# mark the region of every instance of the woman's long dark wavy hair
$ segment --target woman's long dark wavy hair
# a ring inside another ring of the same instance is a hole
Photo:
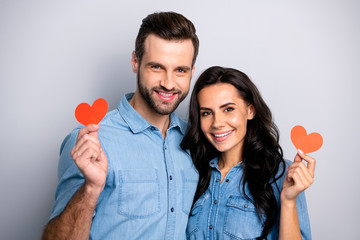
[[[271,185],[283,175],[285,171],[285,163],[283,159],[283,151],[279,144],[279,132],[277,127],[272,120],[272,115],[270,110],[262,98],[260,93],[257,88],[248,77],[247,75],[235,69],[216,66],[206,69],[200,76],[195,85],[190,99],[189,120],[187,132],[181,144],[182,149],[186,150],[189,149],[193,162],[199,173],[199,181],[195,195],[194,202],[206,191],[209,185],[211,176],[211,170],[209,163],[213,158],[218,157],[220,153],[207,139],[201,130],[200,125],[200,114],[197,96],[201,89],[213,84],[222,83],[228,83],[234,86],[238,91],[242,99],[248,104],[253,106],[255,110],[255,115],[253,119],[248,121],[246,134],[243,151],[243,173],[242,180],[244,196],[255,205],[258,217],[263,224],[263,229],[262,234],[259,239],[266,238],[278,217],[279,211],[273,189]],[[252,199],[245,192],[245,184],[248,184]],[[281,163],[283,165],[281,174],[277,174]]]

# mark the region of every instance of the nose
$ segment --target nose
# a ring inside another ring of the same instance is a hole
[[[214,113],[213,114],[213,118],[212,127],[216,129],[217,129],[221,128],[225,126],[224,121],[224,120],[220,114]]]
[[[174,90],[175,88],[175,78],[172,74],[171,72],[167,72],[163,77],[161,81],[160,80],[160,85],[165,89],[169,91]]]

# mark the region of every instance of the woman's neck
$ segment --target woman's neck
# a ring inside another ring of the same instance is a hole
[[[228,172],[235,166],[240,162],[242,161],[242,151],[229,151],[221,153],[218,159],[218,166],[221,173],[221,182],[224,180]]]

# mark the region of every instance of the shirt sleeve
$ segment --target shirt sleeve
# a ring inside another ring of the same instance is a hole
[[[58,185],[55,194],[55,202],[53,206],[51,215],[49,220],[51,220],[62,212],[72,197],[84,182],[84,178],[83,176],[74,162],[70,154],[71,149],[73,148],[76,142],[77,137],[79,129],[75,129],[65,138],[61,146],[60,151],[60,158],[58,166]]]
[[[300,230],[302,237],[302,239],[307,240],[311,240],[311,231],[309,217],[308,212],[305,195],[305,191],[304,191],[298,195],[296,200],[297,210],[299,222]]]

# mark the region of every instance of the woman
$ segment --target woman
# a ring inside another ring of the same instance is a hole
[[[184,150],[190,150],[194,164],[199,173],[199,181],[189,219],[187,230],[188,239],[311,239],[310,227],[304,192],[313,182],[315,160],[298,150],[293,163],[283,159],[283,153],[279,143],[279,135],[277,127],[273,122],[271,113],[256,87],[245,74],[235,69],[218,67],[211,67],[201,74],[194,87],[190,102],[188,131],[181,145]]]

